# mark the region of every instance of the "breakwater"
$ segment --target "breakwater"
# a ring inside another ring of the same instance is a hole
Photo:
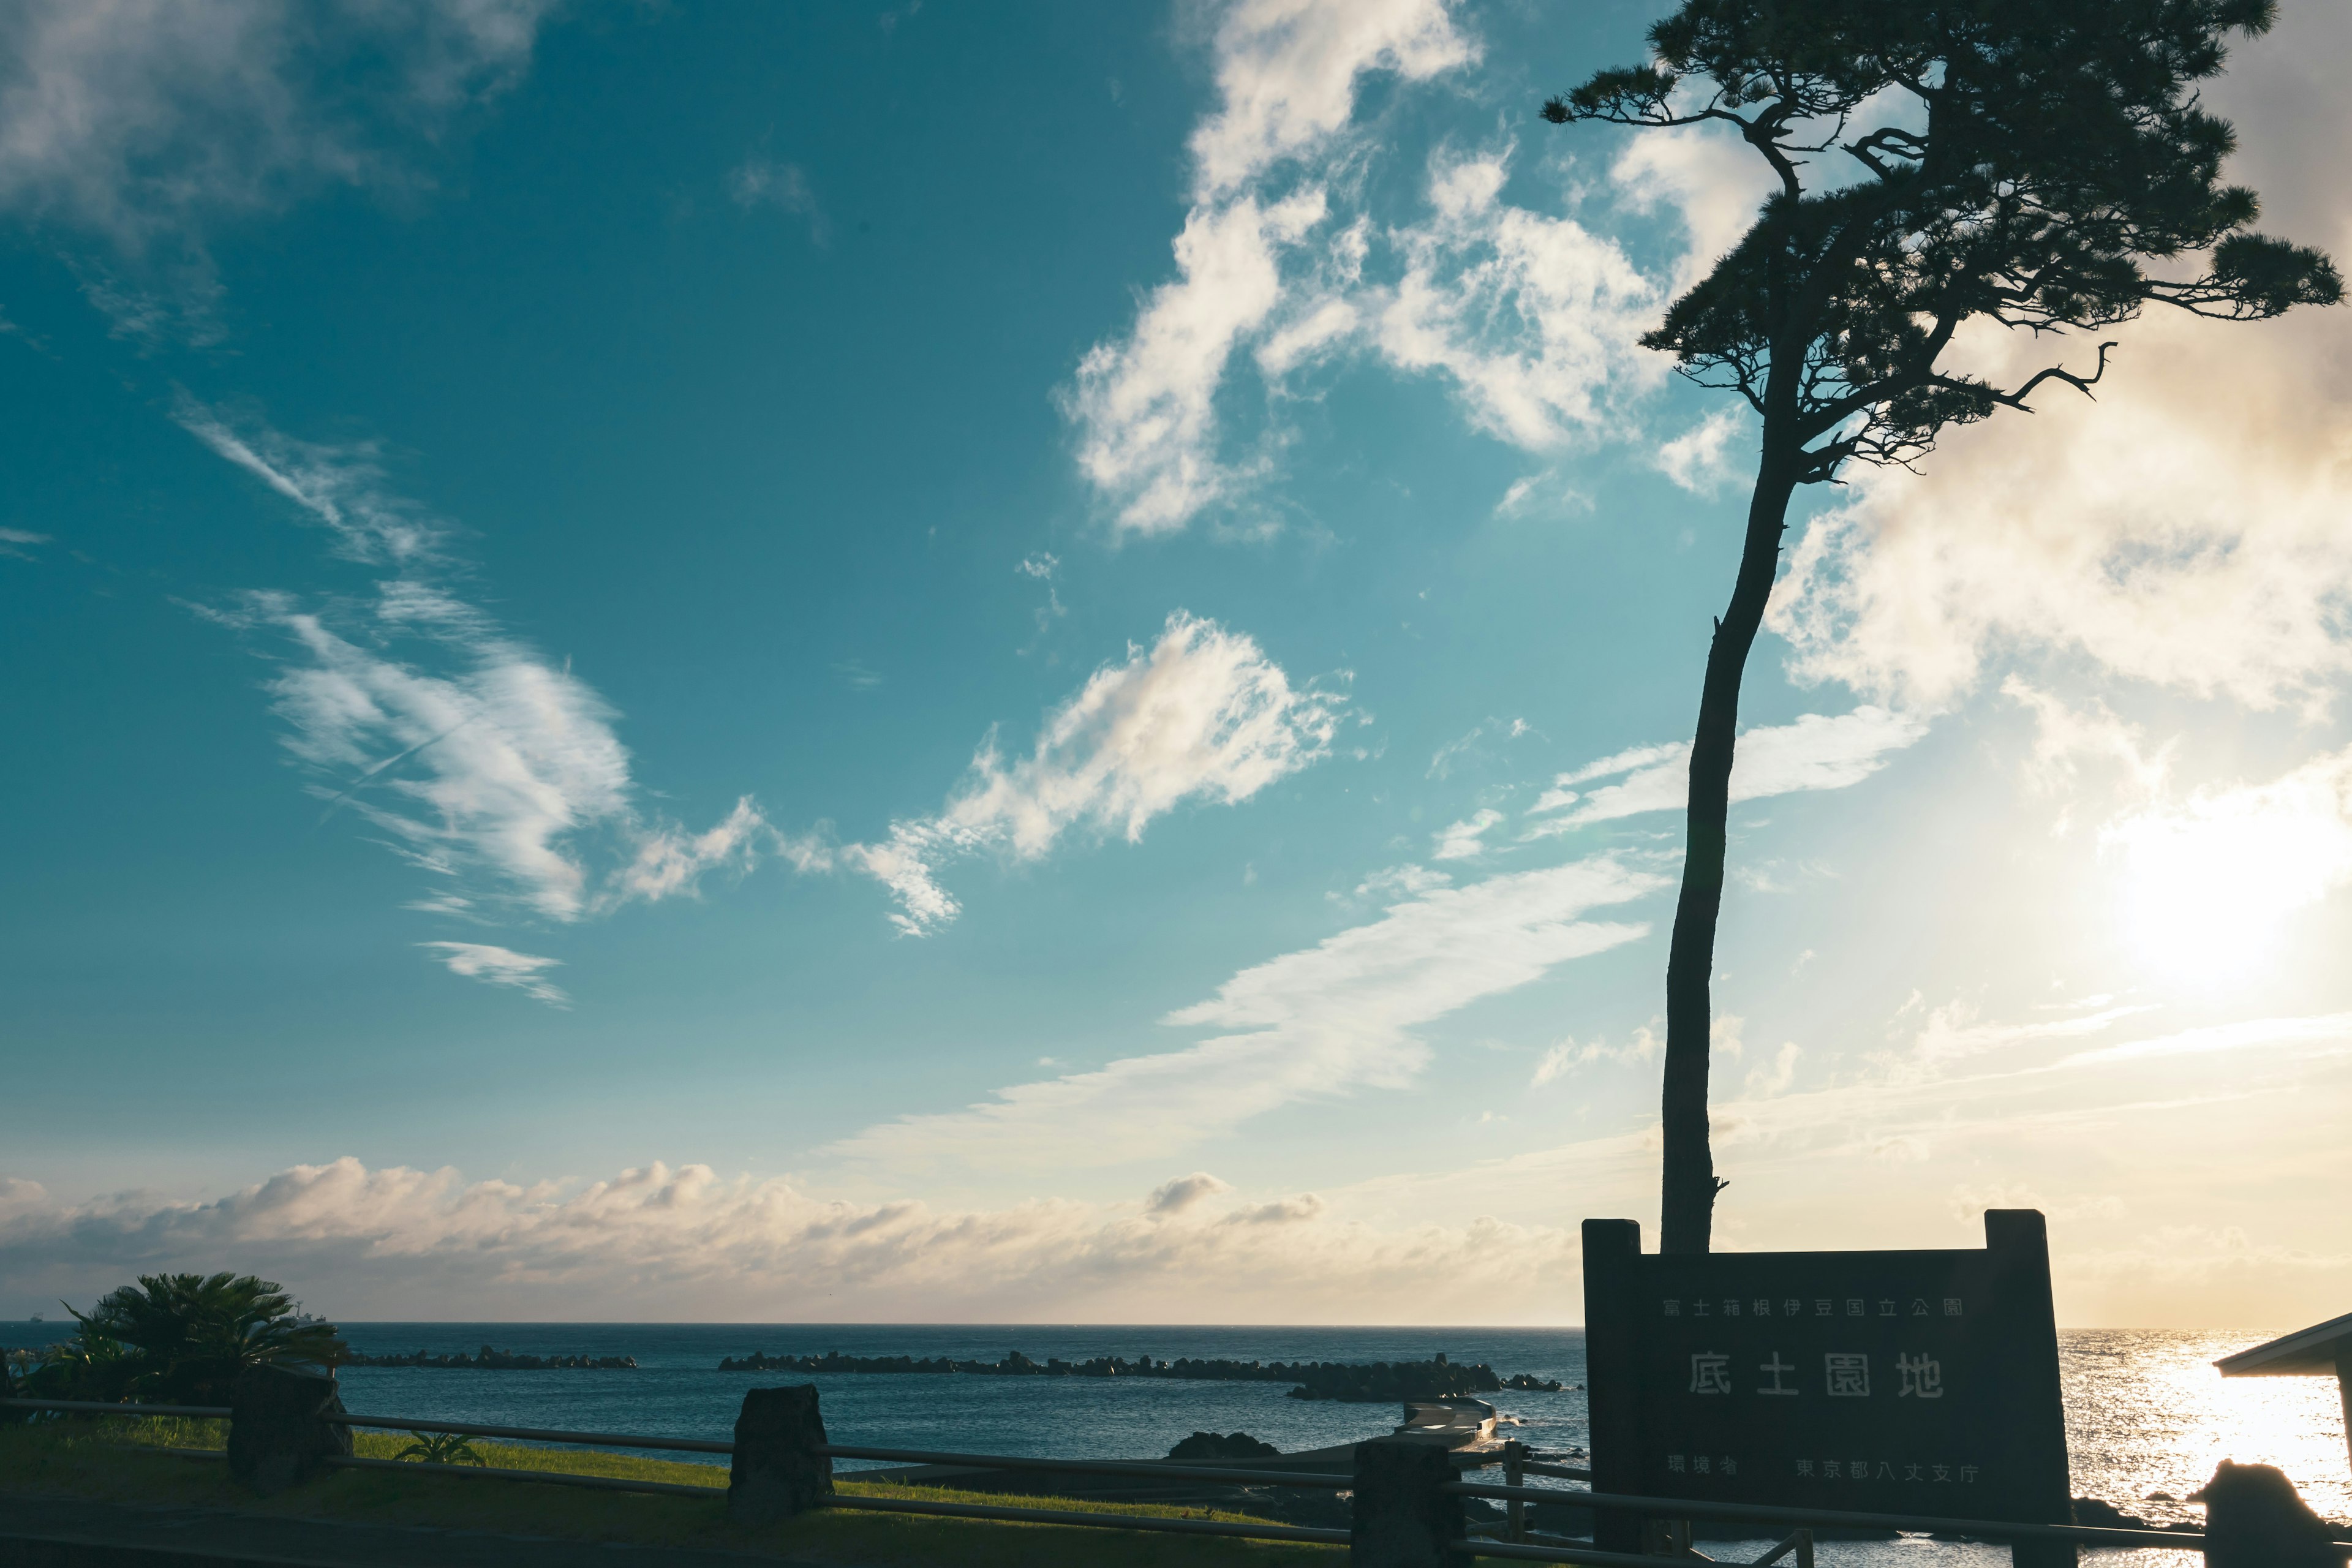
[[[485,1343],[473,1355],[462,1352],[432,1354],[421,1350],[411,1352],[373,1355],[353,1352],[341,1358],[341,1364],[348,1366],[524,1371],[560,1369],[636,1369],[639,1363],[634,1356],[572,1354],[541,1355],[499,1351]]]
[[[1013,1350],[998,1361],[942,1357],[825,1355],[771,1355],[759,1350],[747,1356],[722,1358],[717,1369],[722,1372],[772,1372],[805,1374],[881,1374],[1121,1378],[1292,1384],[1288,1397],[1349,1403],[1393,1403],[1501,1392],[1562,1392],[1561,1383],[1523,1373],[1504,1379],[1486,1363],[1455,1364],[1442,1352],[1428,1362],[1378,1363],[1270,1362],[1180,1357],[1173,1360],[1103,1355],[1073,1362],[1053,1357],[1041,1362]]]

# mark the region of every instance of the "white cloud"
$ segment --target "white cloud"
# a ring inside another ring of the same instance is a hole
[[[1453,879],[1449,874],[1426,868],[1417,864],[1406,864],[1380,869],[1370,874],[1354,889],[1355,897],[1379,899],[1393,897],[1410,898],[1429,889],[1449,886]]]
[[[1763,727],[1747,731],[1738,739],[1729,797],[1736,802],[1799,792],[1843,789],[1861,782],[1884,767],[1894,753],[1917,742],[1927,731],[1924,721],[1906,714],[1866,705],[1842,715],[1804,714],[1789,725]],[[1686,805],[1688,744],[1675,743],[1632,749],[1559,775],[1531,808],[1531,814],[1564,813],[1532,826],[1528,837],[1555,835],[1586,824],[1660,810],[1682,810]],[[1580,792],[1572,786],[1622,773],[1620,781]]]
[[[2074,1054],[2066,1059],[2066,1066],[2095,1065],[2132,1059],[2219,1053],[2275,1046],[2352,1043],[2352,1012],[2312,1016],[2263,1018],[2205,1026]]]
[[[406,567],[428,562],[438,556],[448,530],[388,489],[376,444],[326,446],[296,440],[256,420],[238,421],[183,395],[173,417],[223,458],[259,478],[271,489],[335,532],[340,553],[357,561]]]
[[[910,1116],[868,1128],[836,1147],[845,1154],[904,1163],[954,1159],[997,1167],[1101,1165],[1172,1154],[1291,1100],[1408,1084],[1429,1053],[1412,1031],[1481,999],[1531,983],[1559,964],[1643,936],[1646,924],[1585,921],[1587,910],[1639,898],[1665,885],[1661,878],[1602,857],[1548,869],[1496,877],[1468,887],[1432,889],[1390,908],[1381,918],[1235,974],[1213,998],[1169,1015],[1167,1024],[1229,1031],[1183,1050],[1116,1060],[1100,1069],[1000,1089],[993,1100],[950,1112]]]
[[[1031,861],[1044,857],[1070,830],[1087,828],[1139,841],[1149,821],[1192,800],[1235,804],[1326,755],[1344,697],[1293,683],[1252,638],[1179,611],[1149,650],[1130,644],[1127,662],[1099,669],[1078,692],[1047,716],[1030,755],[1005,763],[991,737],[975,758],[971,777],[937,816],[894,823],[883,842],[845,846],[839,861],[885,882],[900,901],[895,922],[909,935],[932,931],[955,917],[961,907],[936,879],[945,861],[986,851]]]
[[[315,1309],[341,1318],[599,1318],[642,1321],[675,1316],[681,1289],[708,1315],[743,1321],[1281,1321],[1304,1314],[1320,1321],[1466,1321],[1500,1304],[1539,1319],[1576,1279],[1573,1232],[1470,1215],[1442,1225],[1372,1226],[1313,1193],[1245,1203],[1207,1194],[1174,1211],[1149,1212],[1144,1205],[1030,1202],[996,1209],[940,1210],[909,1200],[857,1205],[818,1198],[782,1180],[723,1179],[705,1165],[649,1165],[582,1186],[466,1180],[452,1169],[369,1168],[351,1158],[296,1167],[212,1201],[187,1203],[131,1194],[80,1205],[58,1204],[30,1181],[0,1184],[0,1274],[26,1303],[91,1298],[137,1271],[215,1268],[225,1256],[286,1282]]]
[[[1490,733],[1505,741],[1517,740],[1531,732],[1531,727],[1522,716],[1507,719],[1491,716],[1474,726],[1462,736],[1439,747],[1433,754],[1425,777],[1442,780],[1450,776],[1456,765],[1467,760],[1488,761],[1492,755],[1482,742]]]
[[[2121,1004],[2071,1016],[2035,1018],[2018,1023],[1979,1022],[1974,1005],[1957,1000],[1930,1011],[1912,1047],[1916,1059],[1927,1063],[1941,1063],[2041,1040],[2075,1038],[2105,1032],[2123,1020],[2155,1009],[2153,1004]]]
[[[749,795],[740,799],[730,815],[706,832],[695,836],[673,826],[663,825],[643,829],[635,859],[614,877],[614,895],[619,899],[640,898],[651,901],[681,893],[692,894],[704,873],[727,866],[749,870],[770,836],[769,826]]]
[[[1680,220],[1689,242],[1672,276],[1668,291],[1679,293],[1699,281],[1744,236],[1777,184],[1768,165],[1736,134],[1718,125],[1647,131],[1628,138],[1611,174],[1623,199],[1634,211],[1651,213],[1665,206]]]
[[[492,984],[517,989],[536,999],[560,1006],[569,1004],[567,994],[542,975],[545,970],[561,965],[561,960],[519,952],[500,946],[436,940],[416,944],[435,953],[454,973]]]
[[[2080,708],[2013,675],[2004,680],[2000,691],[2032,713],[2037,725],[2033,754],[2023,770],[2026,781],[2040,793],[2055,793],[2075,781],[2083,759],[2121,766],[2135,795],[2152,798],[2163,790],[2168,770],[2168,746],[2150,755],[2142,747],[2139,729],[2120,720],[2105,704],[2095,700]]]
[[[1400,370],[1439,373],[1454,384],[1474,426],[1526,450],[1549,450],[1607,424],[1614,396],[1654,386],[1665,375],[1665,361],[1636,347],[1664,301],[1656,283],[1636,269],[1614,242],[1594,236],[1571,218],[1552,218],[1502,201],[1508,155],[1494,153],[1438,159],[1429,180],[1430,217],[1394,233],[1403,273],[1383,298],[1375,331],[1379,353]]]
[[[1236,342],[1266,321],[1282,297],[1278,251],[1297,242],[1326,216],[1325,194],[1311,187],[1264,206],[1253,197],[1192,211],[1174,245],[1179,278],[1156,289],[1142,308],[1134,331],[1123,342],[1097,344],[1083,358],[1064,409],[1081,428],[1078,465],[1097,491],[1115,501],[1118,527],[1148,535],[1181,527],[1198,512],[1232,493],[1241,476],[1216,458],[1214,397]]]
[[[1770,623],[1795,644],[1794,672],[1926,709],[1956,704],[1991,669],[2023,657],[2085,661],[2105,673],[2253,705],[2316,710],[2332,703],[2352,662],[2347,612],[2352,609],[2352,474],[2343,447],[2352,395],[2339,370],[2352,348],[2352,313],[2336,308],[2253,326],[2200,321],[2166,310],[2107,334],[2120,341],[2094,401],[2072,395],[2040,397],[2032,418],[2009,414],[1953,435],[1917,475],[1858,474],[1853,502],[1818,519],[1797,542]],[[2352,115],[2337,85],[2310,67],[2352,47],[2352,12],[2310,5],[2284,7],[2274,33],[2238,49],[2206,98],[2239,132],[2233,171],[2262,192],[2266,226],[2343,254],[2352,226],[2352,166],[2306,153],[2352,132]],[[2079,369],[2091,364],[2088,342],[2034,343],[1996,334],[1978,357],[1997,377],[2014,376],[2059,349]]]
[[[90,297],[126,331],[152,334],[178,317],[194,337],[211,336],[201,320],[214,288],[204,255],[205,234],[222,219],[271,208],[320,185],[415,185],[404,153],[442,136],[463,110],[497,93],[527,68],[539,26],[554,0],[425,0],[395,6],[352,0],[25,0],[0,9],[0,208],[68,233],[101,237],[134,272],[179,296],[174,301],[102,274],[90,278]]]
[[[1751,1069],[1746,1078],[1746,1092],[1751,1098],[1764,1098],[1786,1092],[1793,1083],[1797,1062],[1803,1053],[1801,1047],[1792,1042],[1783,1042],[1770,1065]]]
[[[1476,58],[1477,44],[1455,29],[1445,0],[1234,0],[1218,16],[1213,42],[1220,108],[1195,130],[1191,140],[1199,199],[1213,199],[1260,175],[1275,163],[1318,151],[1346,129],[1353,116],[1357,86],[1367,72],[1388,71],[1407,81],[1423,81]]]
[[[28,560],[36,559],[29,547],[52,542],[51,536],[17,528],[0,528],[0,556]]]
[[[729,194],[737,205],[749,209],[768,205],[806,219],[813,241],[821,247],[831,243],[831,222],[821,207],[804,169],[795,163],[753,156],[736,167],[728,177]]]
[[[264,684],[287,731],[282,742],[313,777],[309,788],[333,813],[350,809],[384,832],[391,847],[443,885],[411,907],[474,918],[505,909],[566,922],[634,900],[692,894],[701,876],[721,866],[747,867],[773,837],[747,796],[715,827],[698,835],[639,812],[629,754],[614,730],[614,712],[591,686],[509,634],[490,616],[418,574],[379,581],[374,599],[308,605],[286,593],[249,592],[210,618],[247,632],[276,632],[285,641],[265,647],[278,671]],[[437,561],[449,531],[386,488],[374,448],[305,444],[249,419],[236,427],[213,411],[184,402],[177,417],[214,450],[334,531],[340,552],[414,574]]]
[[[485,872],[541,916],[570,921],[586,911],[589,873],[567,842],[583,831],[625,819],[630,792],[628,755],[611,729],[612,711],[587,685],[509,640],[471,636],[472,628],[419,627],[426,651],[453,655],[467,668],[435,674],[345,637],[285,595],[256,593],[244,600],[247,620],[283,632],[299,657],[267,683],[277,712],[289,726],[285,745],[320,777],[311,793],[367,816],[417,866],[460,880]],[[368,618],[380,626],[394,620],[381,604]]]
[[[1482,835],[1504,820],[1504,815],[1496,809],[1479,809],[1469,818],[1454,822],[1433,837],[1433,858],[1441,861],[1475,858],[1485,854],[1486,847],[1482,841]]]
[[[1479,47],[1441,0],[1236,0],[1219,8],[1211,32],[1220,103],[1192,134],[1196,193],[1175,247],[1178,275],[1146,299],[1131,333],[1089,351],[1063,405],[1079,431],[1079,466],[1122,530],[1152,533],[1180,528],[1206,510],[1233,503],[1267,470],[1283,432],[1271,426],[1246,457],[1223,453],[1217,408],[1234,359],[1244,348],[1270,395],[1303,367],[1366,350],[1396,368],[1446,378],[1478,427],[1527,448],[1549,450],[1603,426],[1624,395],[1654,385],[1665,367],[1633,343],[1664,299],[1660,286],[1572,218],[1545,216],[1502,201],[1510,147],[1468,155],[1443,151],[1428,169],[1424,204],[1402,221],[1380,222],[1368,208],[1363,167],[1382,152],[1376,132],[1357,122],[1357,93],[1367,74],[1386,71],[1407,84],[1431,80],[1475,62]]]
[[[1737,449],[1733,444],[1748,435],[1750,421],[1744,404],[1727,404],[1706,416],[1682,435],[1659,446],[1654,457],[1654,466],[1679,488],[1695,494],[1708,495],[1740,475],[1738,458],[1745,455],[1745,442]]]
[[[1192,1208],[1204,1200],[1232,1191],[1231,1184],[1205,1171],[1200,1171],[1171,1181],[1151,1193],[1145,1202],[1145,1213],[1155,1215],[1173,1215]]]

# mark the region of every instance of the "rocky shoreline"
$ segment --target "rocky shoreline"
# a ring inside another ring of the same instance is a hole
[[[803,1374],[877,1374],[1153,1378],[1172,1380],[1290,1383],[1288,1397],[1348,1403],[1389,1404],[1505,1392],[1561,1393],[1562,1384],[1522,1373],[1504,1379],[1485,1363],[1454,1364],[1442,1352],[1429,1362],[1391,1363],[1290,1363],[1184,1358],[1166,1360],[1102,1356],[1074,1363],[1053,1357],[1040,1363],[1015,1350],[995,1362],[903,1356],[863,1357],[840,1354],[772,1356],[758,1350],[747,1356],[723,1358],[717,1368],[722,1372],[771,1372]]]

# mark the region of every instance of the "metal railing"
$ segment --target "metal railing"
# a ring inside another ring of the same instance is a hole
[[[1349,1544],[1349,1531],[1100,1511],[1024,1508],[918,1499],[883,1498],[835,1492],[825,1506],[848,1510],[1339,1545]],[[1257,1471],[1153,1462],[1042,1458],[825,1444],[814,1450],[824,1457],[992,1470],[1111,1475],[1185,1483],[1274,1485],[1348,1490],[1353,1479],[1343,1473]],[[319,1418],[322,1425],[440,1433],[594,1447],[660,1449],[733,1455],[733,1442],[498,1426],[423,1418],[328,1413]],[[540,1471],[331,1455],[324,1462],[331,1468],[457,1475],[659,1495],[725,1499],[728,1488]],[[140,1417],[179,1416],[228,1418],[230,1407],[135,1405],[94,1402],[5,1399],[0,1406]]]
[[[1809,1526],[1840,1526],[1963,1535],[1991,1541],[2065,1540],[2081,1543],[2202,1550],[2203,1532],[2153,1531],[1796,1508],[1760,1504],[1738,1504],[1594,1492],[1569,1492],[1458,1481],[1444,1486],[1448,1493],[1503,1501],[1570,1502],[1580,1507],[1622,1510],[1665,1518]]]
[[[1456,1479],[1439,1485],[1444,1494],[1505,1503],[1513,1540],[1467,1539],[1452,1548],[1457,1555],[1612,1568],[1652,1568],[1661,1557],[1609,1551],[1568,1539],[1527,1540],[1524,1504],[1638,1512],[1654,1520],[1727,1521],[1798,1527],[1750,1567],[1794,1558],[1799,1568],[1812,1568],[1811,1528],[1843,1527],[1960,1535],[1989,1542],[2057,1540],[2085,1544],[2201,1551],[2202,1531],[2143,1530],[1717,1502]],[[1052,1458],[842,1444],[812,1445],[812,1452],[823,1458],[988,1471],[1108,1476],[1193,1485],[1281,1487],[1352,1492],[1352,1473],[1262,1469],[1152,1461]],[[848,1510],[1331,1544],[1349,1544],[1350,1531],[1273,1524],[835,1493],[824,1505]],[[321,1425],[505,1438],[528,1442],[735,1455],[734,1442],[516,1426],[424,1418],[330,1413],[318,1417]],[[522,1469],[334,1456],[325,1461],[333,1468],[457,1475],[658,1495],[724,1499],[729,1488]],[[131,1417],[229,1418],[227,1406],[152,1405],[8,1398],[0,1407]],[[1464,1469],[1506,1465],[1512,1476],[1589,1481],[1591,1471],[1491,1450],[1454,1459]],[[915,1482],[891,1478],[884,1485],[951,1484],[948,1477]],[[855,1483],[860,1472],[847,1471],[838,1479]]]

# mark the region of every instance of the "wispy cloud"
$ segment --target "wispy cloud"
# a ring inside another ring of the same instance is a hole
[[[373,442],[325,446],[297,440],[252,417],[238,418],[182,395],[173,418],[219,456],[253,475],[338,537],[338,553],[360,562],[407,568],[425,564],[437,558],[449,530],[389,489],[378,445]]]
[[[2073,1039],[2105,1032],[2127,1018],[2155,1010],[2156,1004],[2126,1004],[2106,1006],[2068,1016],[2043,1016],[2011,1022],[1979,1021],[1975,1005],[1958,1000],[1930,1011],[1913,1045],[1914,1056],[1923,1062],[1938,1063],[1980,1055],[2015,1046],[2053,1039]]]
[[[1029,754],[1006,762],[991,735],[973,761],[971,775],[938,815],[893,823],[885,839],[838,849],[838,862],[883,880],[899,900],[894,921],[908,935],[933,931],[955,918],[961,906],[939,883],[939,873],[949,861],[986,852],[1038,860],[1075,829],[1139,840],[1150,821],[1190,802],[1236,804],[1327,755],[1344,695],[1294,684],[1251,637],[1179,611],[1150,648],[1130,645],[1126,661],[1101,668],[1046,719]]]
[[[436,940],[417,944],[435,954],[452,973],[495,985],[517,989],[536,999],[558,1006],[568,1005],[569,995],[544,976],[544,971],[560,965],[561,960],[519,952],[496,945]]]
[[[1504,820],[1504,813],[1489,808],[1482,808],[1471,816],[1453,823],[1434,836],[1432,858],[1440,861],[1474,858],[1486,854],[1486,847],[1482,836]]]
[[[2213,1054],[2268,1047],[2318,1044],[2352,1045],[2352,1012],[2327,1015],[2253,1019],[2196,1028],[2077,1053],[2066,1058],[2066,1066],[2083,1066],[2175,1056]]]
[[[1463,735],[1439,747],[1433,754],[1425,776],[1433,779],[1449,778],[1455,768],[1470,761],[1486,761],[1490,755],[1486,742],[1490,736],[1502,741],[1515,741],[1531,732],[1531,727],[1524,718],[1490,717],[1475,725]]]
[[[772,836],[747,796],[718,826],[697,835],[643,809],[612,709],[589,684],[424,574],[443,563],[449,531],[389,489],[374,447],[302,443],[249,417],[233,424],[214,411],[184,402],[177,417],[213,449],[335,534],[338,553],[403,573],[377,583],[373,597],[305,601],[283,592],[250,591],[206,612],[215,621],[270,640],[256,643],[277,668],[265,686],[286,729],[283,740],[329,816],[348,811],[381,830],[390,847],[438,884],[412,908],[479,921],[518,915],[568,922],[630,902],[693,894],[701,877],[719,868],[748,868]],[[476,956],[461,973],[530,989],[514,970]],[[458,942],[436,951],[484,954],[506,950]]]
[[[52,542],[49,535],[15,528],[0,528],[0,556],[28,560],[36,559],[31,547]]]
[[[125,331],[146,335],[176,330],[201,338],[217,331],[204,321],[215,288],[205,253],[206,235],[223,220],[272,208],[318,187],[421,184],[407,153],[440,136],[465,110],[498,93],[526,69],[540,25],[555,0],[419,0],[419,4],[312,5],[300,0],[24,0],[0,10],[0,207],[57,232],[103,240],[137,282],[101,269],[88,274],[90,296]]]
[[[1735,803],[1797,792],[1843,789],[1862,782],[1927,732],[1925,721],[1903,713],[1865,705],[1843,715],[1803,714],[1790,724],[1753,729],[1738,737],[1729,794]],[[1558,775],[1530,811],[1547,817],[1527,831],[1529,838],[1564,833],[1587,824],[1661,810],[1680,810],[1686,805],[1689,748],[1686,742],[1634,748]],[[1577,787],[1607,777],[1617,781],[1587,790]]]
[[[802,217],[808,225],[812,241],[821,247],[831,244],[832,224],[817,199],[805,170],[798,164],[753,155],[731,171],[727,180],[730,198],[742,208],[772,207]]]
[[[1587,911],[1643,897],[1665,884],[1658,876],[1603,857],[1553,868],[1496,877],[1465,888],[1428,888],[1389,908],[1381,918],[1234,975],[1213,998],[1169,1015],[1166,1024],[1227,1031],[1184,1050],[1119,1059],[1100,1069],[999,1089],[994,1099],[953,1112],[907,1117],[868,1128],[837,1146],[838,1153],[904,1164],[953,1159],[996,1167],[1100,1165],[1176,1153],[1291,1100],[1407,1084],[1427,1059],[1427,1047],[1412,1032],[1479,999],[1517,988],[1571,959],[1601,952],[1645,935],[1645,923],[1585,921]]]

